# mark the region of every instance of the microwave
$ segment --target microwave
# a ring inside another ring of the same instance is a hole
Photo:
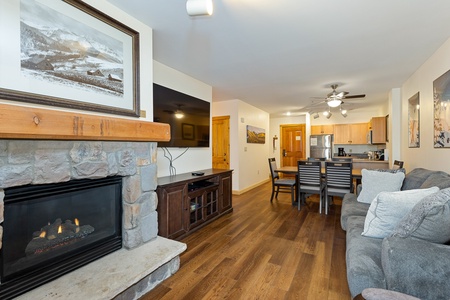
[[[369,130],[367,134],[367,144],[372,144],[373,133],[372,130]]]

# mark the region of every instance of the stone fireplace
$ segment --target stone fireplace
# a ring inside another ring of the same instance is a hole
[[[136,299],[178,270],[179,266],[179,254],[185,250],[184,244],[158,237],[156,180],[156,142],[75,141],[55,140],[0,140],[0,238],[3,238],[3,223],[9,221],[4,219],[4,191],[9,188],[30,185],[47,185],[81,179],[93,180],[115,176],[122,176],[122,249],[22,295],[23,299],[35,298],[34,299],[58,297],[80,299],[114,298],[119,299]]]

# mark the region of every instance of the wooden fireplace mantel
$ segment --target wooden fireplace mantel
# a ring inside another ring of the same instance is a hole
[[[93,115],[71,112],[21,106],[0,103],[0,138],[9,139],[29,139],[52,140],[92,140],[115,141],[144,141],[149,142],[170,141],[170,125],[162,123],[157,123],[146,121],[129,119],[99,115]]]

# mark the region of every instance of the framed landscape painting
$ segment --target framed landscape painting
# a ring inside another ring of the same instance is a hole
[[[8,41],[8,47],[3,47],[0,51],[0,98],[18,101],[95,111],[139,117],[139,33],[81,1],[73,0],[56,1],[52,0],[11,0],[6,4],[2,2],[0,10],[0,31],[3,41]]]
[[[434,122],[434,148],[450,148],[450,80],[450,71],[448,71],[433,81]]]
[[[261,144],[265,144],[265,130],[262,128],[254,127],[256,126],[247,125],[247,143],[254,143]]]

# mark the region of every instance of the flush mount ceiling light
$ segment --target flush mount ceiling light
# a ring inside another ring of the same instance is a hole
[[[213,5],[212,0],[187,0],[186,5],[186,9],[189,16],[203,16],[207,15],[208,16],[212,15],[213,11]]]

